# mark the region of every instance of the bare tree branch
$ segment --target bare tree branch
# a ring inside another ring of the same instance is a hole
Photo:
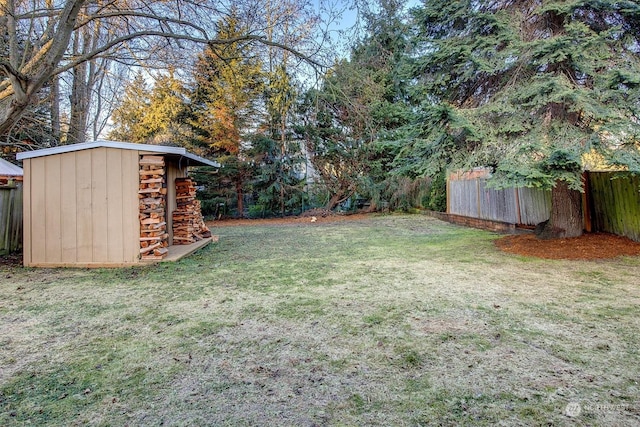
[[[161,0],[66,0],[62,3],[51,0],[0,0],[0,31],[8,35],[0,40],[0,51],[4,52],[0,60],[0,135],[6,134],[27,109],[35,103],[35,96],[53,77],[74,69],[82,64],[96,59],[109,57],[118,62],[125,63],[165,56],[171,49],[178,54],[182,53],[171,46],[174,42],[219,45],[242,42],[259,44],[288,53],[316,69],[326,69],[326,64],[300,49],[299,41],[289,37],[273,38],[267,24],[277,25],[260,21],[265,2],[240,0],[230,3],[211,0],[176,0],[172,2]],[[218,38],[214,22],[238,7],[245,8],[252,25],[241,37],[226,39]],[[86,27],[98,23],[104,29],[96,38],[97,44],[86,52],[73,52],[70,43],[72,37]],[[291,5],[282,0],[284,13],[290,13]],[[314,19],[308,19],[304,25],[311,25]],[[167,44],[158,44],[157,40],[165,40]]]

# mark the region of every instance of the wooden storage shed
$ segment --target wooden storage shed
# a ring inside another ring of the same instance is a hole
[[[184,148],[108,141],[97,141],[19,153],[17,158],[23,161],[24,179],[24,230],[23,257],[25,266],[113,267],[135,265],[145,261],[141,259],[143,240],[141,236],[141,199],[146,196],[141,183],[143,158],[161,159],[163,166],[157,170],[163,196],[163,239],[169,243],[168,259],[174,259],[192,252],[210,242],[210,237],[189,245],[173,246],[172,212],[177,208],[175,179],[186,177],[189,166],[220,166],[216,163],[187,152]]]

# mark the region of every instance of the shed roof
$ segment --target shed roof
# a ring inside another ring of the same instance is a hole
[[[23,176],[23,169],[1,158],[0,159],[0,176]]]
[[[180,162],[185,166],[207,166],[220,167],[220,164],[214,161],[208,160],[194,154],[190,153],[183,147],[176,147],[156,145],[138,144],[124,142],[101,140],[97,140],[93,142],[67,145],[25,152],[17,154],[16,158],[19,160],[71,152],[102,147],[152,152],[155,152],[173,157],[178,157]]]

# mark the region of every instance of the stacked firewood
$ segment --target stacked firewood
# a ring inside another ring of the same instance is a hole
[[[143,260],[162,260],[168,252],[168,240],[167,225],[165,215],[167,189],[164,186],[165,167],[164,156],[143,155],[139,162],[140,169],[139,208],[140,230],[140,255]]]
[[[177,245],[194,243],[204,238],[211,237],[210,231],[206,225],[202,215],[200,201],[196,200],[196,186],[194,181],[190,177],[176,179],[176,195],[177,209],[172,213],[173,229],[173,243]]]

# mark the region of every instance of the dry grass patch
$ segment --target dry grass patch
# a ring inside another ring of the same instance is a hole
[[[495,234],[452,226],[428,217],[391,215],[346,222],[221,228],[219,242],[176,264],[117,270],[44,270],[3,267],[0,295],[0,368],[0,424],[111,425],[488,425],[638,425],[640,409],[637,306],[640,301],[640,259],[631,257],[604,261],[553,261],[511,256],[494,248]]]

